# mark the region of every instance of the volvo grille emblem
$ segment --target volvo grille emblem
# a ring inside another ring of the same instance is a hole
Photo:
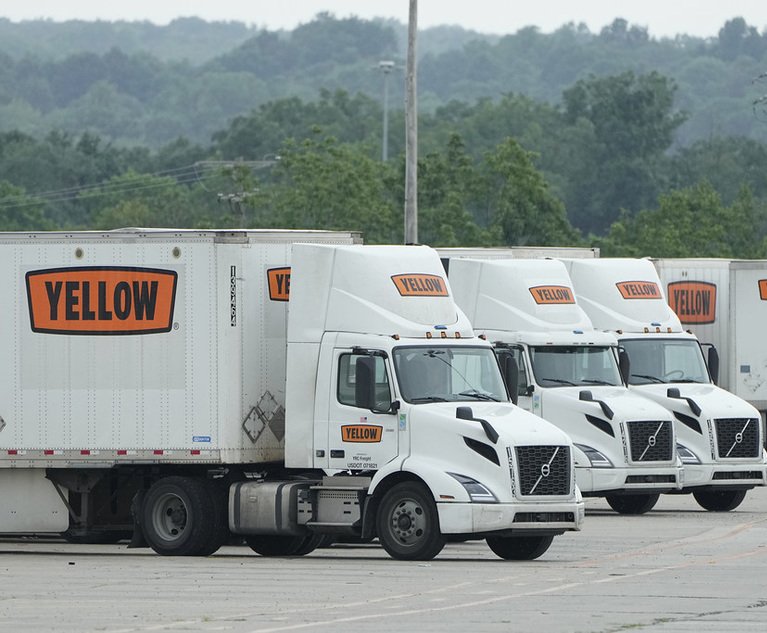
[[[656,446],[657,441],[657,437],[665,424],[662,420],[654,433],[648,437],[647,441],[647,445],[637,461],[642,461],[645,457],[650,449]]]
[[[556,447],[550,459],[546,463],[542,464],[540,470],[540,474],[537,479],[535,483],[528,494],[534,494],[538,486],[542,480],[550,475],[551,469],[551,465],[558,454],[560,450],[560,447]]]
[[[732,452],[738,444],[742,443],[744,437],[744,433],[749,426],[752,420],[748,419],[743,427],[740,431],[735,434],[734,438],[734,442],[729,450],[725,456],[729,458]]]

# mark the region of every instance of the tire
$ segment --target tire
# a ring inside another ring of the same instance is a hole
[[[199,555],[206,556],[213,554],[231,539],[228,522],[228,491],[213,480],[205,480],[205,484],[212,502],[212,513],[205,518],[211,520],[214,526],[208,545],[202,549]]]
[[[655,506],[659,499],[660,494],[630,494],[626,495],[617,495],[605,497],[611,508],[620,514],[629,515],[638,515],[643,514],[649,511]]]
[[[262,556],[269,557],[303,556],[314,550],[322,541],[323,535],[313,534],[295,536],[291,535],[259,535],[247,536],[245,540],[247,544],[253,551]]]
[[[703,490],[693,492],[694,497],[700,506],[709,511],[722,512],[730,511],[738,507],[742,502],[746,495],[746,490]]]
[[[379,539],[386,552],[394,559],[403,560],[431,560],[441,551],[446,543],[446,538],[440,533],[439,520],[436,505],[429,491],[421,483],[405,482],[396,485],[384,495],[377,513],[376,526]]]
[[[141,515],[142,519],[141,524],[146,541],[153,550],[160,555],[191,556],[204,556],[215,551],[214,544],[220,532],[216,516],[217,505],[211,495],[206,480],[186,477],[170,476],[159,480],[153,484],[145,495]]]
[[[488,537],[486,540],[488,546],[496,555],[505,560],[533,560],[538,558],[548,550],[554,539],[553,535],[547,536],[505,537]]]

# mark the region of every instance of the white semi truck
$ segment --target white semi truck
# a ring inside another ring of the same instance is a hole
[[[301,231],[218,231],[124,230],[113,232],[0,234],[0,284],[5,300],[0,307],[5,334],[0,341],[0,532],[4,534],[62,534],[73,540],[112,540],[132,535],[163,555],[208,555],[236,534],[262,555],[308,554],[327,534],[370,540],[376,536],[390,555],[400,559],[432,559],[449,540],[484,539],[495,553],[506,559],[533,559],[546,551],[554,536],[580,527],[585,512],[574,476],[572,445],[566,434],[510,404],[490,344],[474,336],[467,318],[456,308],[437,255],[426,247],[362,247],[356,234]]]
[[[719,361],[715,348],[709,347],[707,363],[699,341],[692,333],[683,330],[679,320],[666,302],[660,280],[651,260],[629,259],[571,260],[565,261],[579,302],[597,328],[616,333],[630,360],[629,384],[631,388],[667,408],[675,417],[680,456],[684,464],[684,492],[692,494],[703,508],[714,511],[727,511],[738,507],[751,487],[765,485],[765,463],[762,432],[758,411],[742,399],[716,386]]]
[[[575,295],[563,263],[550,259],[470,259],[452,258],[449,263],[449,278],[458,304],[466,313],[478,333],[492,342],[506,372],[507,382],[519,405],[565,430],[576,444],[575,460],[578,485],[584,496],[604,496],[612,508],[621,513],[642,514],[654,506],[660,494],[680,488],[682,475],[681,464],[677,456],[673,418],[664,408],[629,391],[620,372],[617,340],[613,334],[596,331],[575,300]]]

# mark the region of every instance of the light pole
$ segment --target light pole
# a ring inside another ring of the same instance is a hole
[[[382,145],[382,161],[385,162],[388,160],[388,78],[395,66],[394,61],[380,61],[378,65],[379,70],[383,73],[383,122]]]

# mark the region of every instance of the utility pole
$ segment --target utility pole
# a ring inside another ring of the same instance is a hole
[[[384,80],[383,83],[383,122],[382,145],[382,161],[385,162],[388,160],[388,82],[389,76],[396,64],[392,61],[380,61],[378,67],[382,71]]]
[[[418,244],[417,207],[417,112],[416,89],[416,44],[417,22],[417,0],[410,0],[409,9],[408,46],[406,92],[406,167],[404,239],[405,244]]]

